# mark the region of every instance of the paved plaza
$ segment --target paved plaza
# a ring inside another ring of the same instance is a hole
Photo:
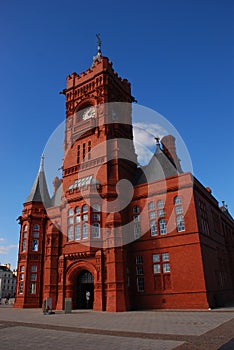
[[[41,309],[15,309],[10,305],[0,305],[0,349],[16,350],[31,349],[52,349],[105,350],[191,350],[234,350],[234,308],[205,311],[135,311],[119,313],[96,312],[91,310],[75,310],[70,314],[65,314],[60,310],[51,315],[44,315]]]

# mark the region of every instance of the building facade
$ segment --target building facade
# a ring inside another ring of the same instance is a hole
[[[12,298],[15,296],[16,284],[16,278],[15,271],[11,271],[9,263],[5,265],[0,265],[0,298],[5,298],[8,296]]]
[[[118,311],[152,308],[184,309],[216,307],[234,301],[234,222],[224,205],[220,208],[210,189],[205,187],[190,173],[183,172],[176,152],[175,139],[171,134],[156,140],[155,152],[147,166],[138,166],[133,140],[131,106],[133,99],[129,82],[119,77],[108,58],[101,56],[100,46],[91,67],[79,76],[75,73],[67,77],[67,86],[62,92],[66,99],[66,127],[64,141],[64,157],[62,169],[62,179],[54,178],[54,192],[52,199],[48,193],[42,157],[40,168],[19,220],[20,226],[20,238],[16,298],[14,306],[19,308],[40,307],[47,297],[52,298],[54,309],[63,310],[65,298],[72,298],[73,308],[91,308],[95,310]],[[115,185],[126,180],[130,186],[126,184],[118,191]]]

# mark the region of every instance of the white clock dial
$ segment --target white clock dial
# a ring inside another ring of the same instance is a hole
[[[95,114],[95,110],[93,106],[89,106],[91,107],[86,108],[82,114],[82,119],[85,120],[92,118],[94,118]]]

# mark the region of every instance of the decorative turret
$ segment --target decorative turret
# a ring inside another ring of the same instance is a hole
[[[50,198],[47,185],[46,180],[44,169],[44,155],[42,155],[39,169],[38,173],[31,190],[25,202],[25,203],[32,202],[40,202],[44,203],[46,207],[47,207],[50,201]]]

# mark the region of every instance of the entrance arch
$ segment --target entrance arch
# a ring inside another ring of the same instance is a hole
[[[81,270],[77,277],[77,284],[76,303],[76,307],[79,309],[91,309],[93,308],[94,296],[94,278],[91,272],[87,270]]]

